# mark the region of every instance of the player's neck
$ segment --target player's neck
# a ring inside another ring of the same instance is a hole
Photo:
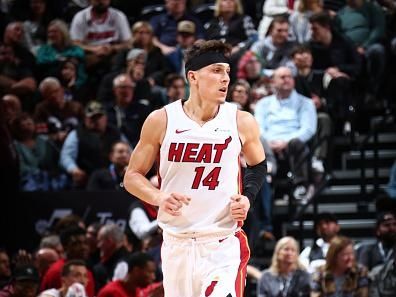
[[[185,112],[191,119],[195,121],[199,124],[202,125],[216,117],[218,113],[219,109],[219,104],[214,102],[209,102],[200,98],[190,96],[188,100],[183,103],[183,108]]]

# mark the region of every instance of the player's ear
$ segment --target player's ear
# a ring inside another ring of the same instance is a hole
[[[187,76],[190,83],[196,81],[196,72],[194,71],[190,71],[192,70],[188,71]]]

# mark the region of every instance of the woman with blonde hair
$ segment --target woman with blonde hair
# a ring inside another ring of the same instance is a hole
[[[320,267],[313,277],[311,297],[368,297],[368,283],[367,268],[356,263],[354,250],[352,240],[344,236],[337,236],[332,240],[326,256],[326,264]]]
[[[293,11],[289,17],[289,27],[291,38],[301,44],[307,42],[311,39],[311,30],[310,25],[309,18],[312,14],[323,11],[323,4],[321,0],[300,0],[298,3],[297,9]]]
[[[250,16],[244,14],[241,0],[216,0],[215,5],[214,17],[207,23],[204,26],[206,30],[207,39],[219,39],[232,45],[233,46],[232,55],[242,50],[242,51],[249,48],[253,42],[257,40],[257,32]]]
[[[49,76],[57,76],[61,66],[66,59],[72,58],[78,63],[77,70],[77,78],[76,85],[80,86],[86,81],[85,62],[85,56],[84,51],[81,47],[74,45],[71,40],[67,24],[63,20],[55,19],[49,23],[47,30],[47,43],[38,48],[36,60],[39,68],[39,76],[43,78]]]
[[[299,251],[299,247],[297,241],[292,237],[287,236],[280,239],[277,243],[273,254],[271,266],[266,270],[263,273],[258,283],[257,290],[257,297],[309,297],[310,293],[310,277],[298,259]]]
[[[147,61],[150,62],[145,64],[145,76],[152,86],[157,85],[163,85],[165,77],[171,70],[169,65],[165,57],[157,46],[155,46],[153,42],[154,34],[153,29],[150,23],[146,21],[139,21],[134,23],[131,29],[132,35],[132,42],[130,48],[122,51],[116,55],[112,71],[118,71],[122,70],[125,66],[125,62],[127,55],[130,50],[135,48],[144,49],[147,55]]]

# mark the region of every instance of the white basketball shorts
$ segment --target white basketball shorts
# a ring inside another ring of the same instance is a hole
[[[164,232],[164,239],[161,251],[163,278],[163,283],[166,297],[243,297],[243,293],[246,281],[246,268],[250,255],[246,234],[242,230],[227,236],[221,236],[217,235],[194,238],[190,237],[186,238],[174,237]]]

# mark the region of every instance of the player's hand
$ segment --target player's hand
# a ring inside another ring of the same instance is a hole
[[[191,200],[191,198],[181,194],[176,193],[172,193],[170,194],[164,194],[160,197],[159,202],[159,208],[166,212],[167,213],[173,216],[180,216],[181,214],[181,209],[183,205],[188,205]]]
[[[243,221],[246,219],[248,212],[250,208],[250,204],[249,199],[245,196],[239,194],[231,196],[231,200],[230,209],[230,213],[233,219],[237,221]]]

